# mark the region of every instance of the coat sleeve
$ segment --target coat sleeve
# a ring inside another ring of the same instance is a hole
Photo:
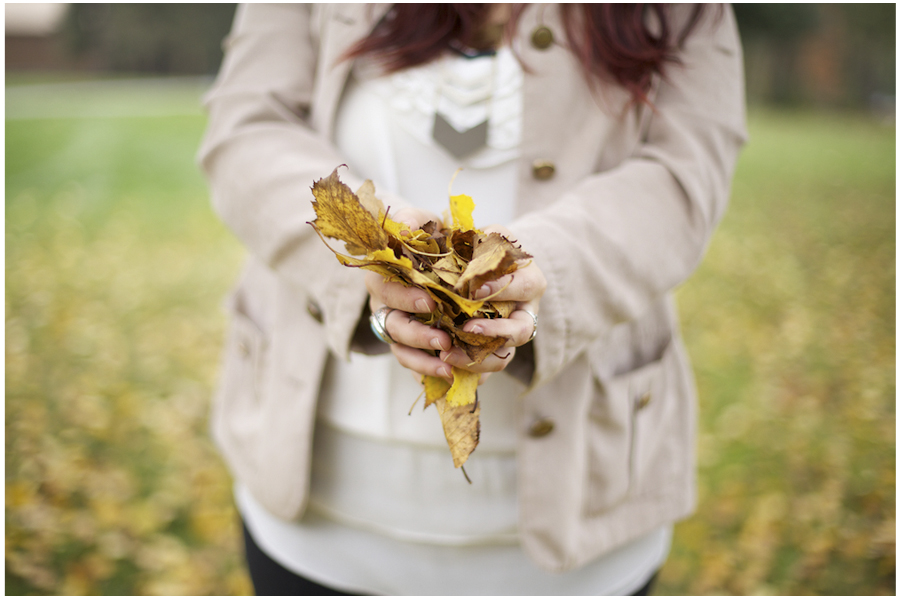
[[[208,124],[197,159],[210,184],[213,209],[253,255],[320,307],[329,347],[336,355],[347,357],[349,346],[367,297],[362,274],[358,270],[341,267],[308,223],[316,217],[312,208],[311,184],[346,162],[334,145],[310,124],[316,85],[321,80],[318,29],[313,23],[313,9],[307,4],[251,4],[238,6],[232,29],[224,44],[225,55],[219,74],[204,102],[208,113]],[[354,190],[363,182],[361,178],[342,168],[340,178]],[[391,197],[389,204],[396,207],[403,202]]]
[[[607,334],[614,325],[639,318],[646,309],[687,279],[701,260],[711,236],[727,205],[732,177],[739,152],[746,139],[742,54],[732,10],[708,10],[680,52],[681,65],[673,65],[659,85],[653,110],[635,151],[615,167],[585,178],[547,207],[528,213],[510,225],[523,247],[533,254],[549,283],[541,302],[539,335],[535,339],[535,369],[531,387],[551,379],[589,346]]]

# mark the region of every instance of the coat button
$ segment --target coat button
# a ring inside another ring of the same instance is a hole
[[[646,392],[638,398],[637,403],[637,409],[639,410],[644,408],[651,402],[652,396],[650,392]]]
[[[550,47],[553,42],[553,33],[547,26],[538,26],[532,33],[531,42],[534,47],[540,50],[544,50]]]
[[[540,418],[533,422],[528,431],[529,436],[537,438],[547,436],[554,428],[554,421],[548,418]]]
[[[554,176],[555,172],[555,165],[552,161],[544,160],[535,160],[532,165],[532,173],[534,178],[538,180],[548,180]]]
[[[307,304],[307,311],[311,317],[319,323],[323,323],[323,315],[321,310],[319,306],[311,299]]]

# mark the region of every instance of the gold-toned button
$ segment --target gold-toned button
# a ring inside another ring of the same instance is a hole
[[[538,180],[549,180],[555,175],[555,165],[552,161],[544,160],[535,160],[532,165],[532,173],[534,178]]]
[[[637,403],[637,409],[640,410],[646,407],[650,403],[652,396],[650,392],[647,392],[638,398]]]
[[[528,432],[531,437],[543,437],[549,434],[554,428],[554,422],[548,418],[540,418],[535,421],[531,425]]]
[[[307,305],[307,311],[310,316],[319,323],[323,323],[323,314],[319,306],[312,300],[310,300]]]
[[[533,31],[531,40],[534,47],[540,50],[544,50],[550,47],[554,40],[552,31],[547,26],[539,26]]]

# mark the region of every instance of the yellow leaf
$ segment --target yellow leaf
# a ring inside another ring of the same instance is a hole
[[[450,406],[445,399],[438,399],[435,404],[440,416],[444,433],[456,468],[463,465],[478,444],[480,435],[480,406],[475,406],[474,410],[468,406]]]
[[[427,376],[423,376],[423,383],[425,390],[425,408],[439,399],[444,397],[451,385],[451,384],[444,379],[439,377]]]
[[[483,306],[484,301],[478,300],[470,300],[459,295],[435,283],[428,281],[427,285],[431,293],[432,297],[438,296],[441,301],[449,301],[456,304],[461,310],[471,317]]]
[[[392,250],[388,248],[371,252],[367,256],[367,260],[372,261],[381,261],[400,266],[406,269],[413,270],[413,265],[411,261],[403,255],[397,258]]]
[[[414,252],[431,256],[438,256],[440,253],[440,248],[435,240],[429,236],[423,239],[418,239],[412,238],[408,240],[404,240],[405,245]],[[418,230],[418,232],[422,232],[422,230]]]
[[[458,368],[452,366],[453,382],[447,393],[447,404],[450,406],[464,406],[475,402],[478,383],[481,374]]]
[[[315,198],[313,204],[317,217],[311,223],[321,235],[345,241],[354,252],[363,249],[370,251],[384,249],[388,242],[388,237],[376,219],[361,203],[348,187],[340,181],[336,169],[329,177],[318,180],[313,184],[312,191]]]
[[[401,222],[395,221],[386,215],[382,215],[383,229],[385,231],[389,234],[398,239],[412,235],[412,232],[410,226]],[[401,232],[405,232],[407,232],[407,236],[403,236]]]
[[[474,221],[472,215],[475,205],[473,199],[467,195],[461,194],[450,197],[450,207],[453,224],[453,228],[465,230],[470,230],[474,229]]]

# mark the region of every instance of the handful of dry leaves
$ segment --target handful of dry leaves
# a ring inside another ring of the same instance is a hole
[[[365,257],[356,258],[332,250],[342,265],[372,270],[384,276],[386,280],[421,289],[428,293],[437,305],[433,312],[413,315],[418,320],[448,333],[454,345],[465,351],[472,364],[478,364],[505,345],[508,339],[463,331],[462,326],[469,318],[506,318],[515,308],[515,302],[491,301],[491,296],[476,301],[472,296],[482,285],[517,270],[519,260],[532,257],[499,233],[485,233],[474,228],[472,216],[475,202],[467,195],[451,195],[449,217],[445,214],[445,224],[431,221],[413,232],[408,225],[392,220],[382,202],[375,197],[373,183],[367,180],[355,194],[339,179],[336,168],[332,175],[314,182],[312,189],[315,199],[313,203],[317,218],[310,223],[319,235],[343,240],[348,254]],[[478,444],[480,408],[477,401],[479,374],[453,367],[453,384],[437,377],[423,376],[425,407],[436,404],[455,466],[460,468]]]

